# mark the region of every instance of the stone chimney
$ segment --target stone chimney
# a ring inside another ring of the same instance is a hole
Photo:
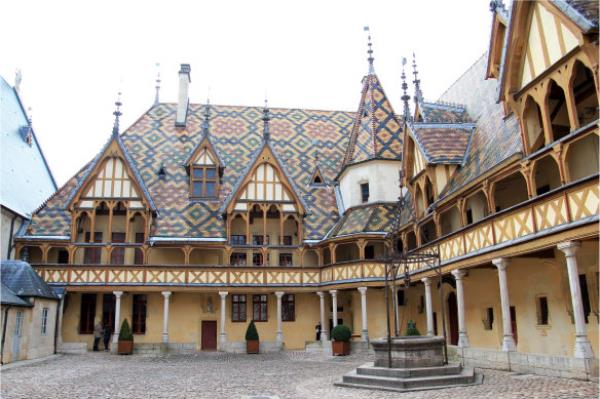
[[[176,121],[175,125],[179,127],[185,127],[186,123],[187,114],[189,101],[189,97],[188,93],[191,80],[190,76],[191,68],[189,64],[181,64],[179,75],[179,91],[177,111],[176,117]]]

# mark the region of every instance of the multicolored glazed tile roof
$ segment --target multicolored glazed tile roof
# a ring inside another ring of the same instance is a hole
[[[356,120],[350,136],[350,142],[346,151],[342,166],[342,170],[348,165],[373,159],[389,159],[402,161],[403,139],[402,124],[394,112],[392,107],[377,76],[373,73],[363,77],[363,87]]]
[[[412,135],[425,156],[428,163],[435,164],[460,164],[462,163],[469,144],[471,135],[475,128],[475,125],[470,123],[458,124],[435,124],[415,123],[409,127]]]
[[[397,203],[376,203],[374,204],[362,205],[351,208],[347,210],[343,217],[338,223],[334,229],[333,228],[326,238],[332,238],[354,234],[379,232],[386,233],[392,230],[394,220],[397,208]]]
[[[438,102],[429,102],[421,101],[418,105],[419,110],[424,123],[461,123],[472,122],[472,121],[467,112],[465,106],[456,104],[449,104]]]

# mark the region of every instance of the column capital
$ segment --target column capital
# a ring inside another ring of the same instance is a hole
[[[337,290],[331,290],[329,291],[331,295],[335,297],[337,294]]]
[[[574,256],[581,246],[581,243],[578,241],[565,241],[565,242],[558,243],[557,248],[564,253],[566,257],[570,257]]]
[[[118,298],[119,298],[123,295],[123,291],[113,291],[113,294]]]
[[[367,287],[358,287],[357,289],[360,293],[362,295],[366,295],[367,289]]]
[[[170,291],[162,291],[161,294],[165,297],[163,298],[168,299],[172,294],[172,292]]]
[[[429,277],[425,277],[420,280],[426,285],[424,286],[430,286],[431,284],[431,278]]]
[[[220,299],[225,299],[228,294],[228,292],[226,291],[220,291],[218,292],[220,297],[222,298]]]
[[[460,280],[464,278],[466,274],[466,271],[463,269],[456,269],[450,272],[454,276],[455,280]]]
[[[325,292],[321,291],[319,291],[315,293],[321,298],[324,298],[325,294]]]
[[[492,262],[498,269],[499,270],[504,271],[509,264],[509,259],[507,258],[496,258],[492,260]]]
[[[283,296],[284,294],[285,296],[285,292],[281,291],[277,291],[276,290],[275,295],[278,299],[281,299]]]

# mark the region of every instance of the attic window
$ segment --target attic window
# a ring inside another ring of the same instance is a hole
[[[369,199],[369,182],[360,184],[361,195],[361,199],[362,203],[367,203]]]
[[[160,179],[164,179],[166,176],[166,170],[164,166],[164,164],[161,164],[157,172],[157,174]]]
[[[323,178],[321,175],[320,171],[317,169],[314,174],[312,178],[311,183],[313,185],[322,185],[325,183]]]
[[[191,196],[197,198],[205,198],[216,197],[218,180],[217,169],[215,166],[193,166],[191,176]]]

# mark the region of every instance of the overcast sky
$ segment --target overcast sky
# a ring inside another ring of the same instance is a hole
[[[212,104],[262,106],[266,90],[270,106],[316,109],[355,111],[358,105],[362,76],[367,72],[365,24],[371,27],[376,71],[396,112],[402,112],[400,81],[401,58],[416,53],[425,99],[435,99],[487,50],[491,20],[488,0],[353,1],[175,1],[43,1],[13,0],[0,3],[2,50],[0,73],[12,86],[16,68],[22,69],[21,95],[26,107],[32,107],[34,128],[58,184],[62,184],[97,153],[110,135],[116,92],[123,91],[122,128],[126,128],[153,104],[158,62],[162,81],[161,102],[177,101],[177,74],[180,63],[191,63],[190,102],[205,102],[209,86]]]

